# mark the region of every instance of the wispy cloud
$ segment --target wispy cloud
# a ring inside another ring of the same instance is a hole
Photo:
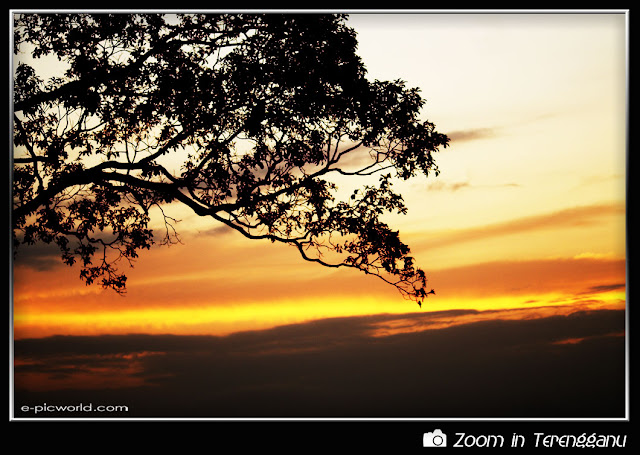
[[[494,237],[538,230],[587,226],[596,224],[606,217],[616,215],[622,215],[626,213],[625,204],[596,204],[587,206],[575,207],[549,213],[520,218],[493,224],[440,232],[433,235],[425,235],[426,240],[418,240],[413,243],[422,248],[440,248],[445,246]]]
[[[615,284],[610,284],[593,286],[584,292],[586,294],[600,293],[605,292],[621,290],[626,288],[626,283],[613,283]]]
[[[551,294],[575,295],[588,293],[592,294],[619,290],[624,288],[626,263],[624,259],[553,258],[534,260],[509,260],[489,262],[432,270],[428,272],[429,281],[436,290],[438,298],[451,298],[467,296],[477,298],[491,296],[495,297],[524,295],[529,296],[540,296]]]
[[[226,225],[222,224],[219,224],[205,230],[198,230],[198,236],[207,236],[220,237],[225,236],[229,234],[235,233],[234,229]]]
[[[447,133],[447,136],[450,138],[451,142],[460,142],[469,141],[490,138],[496,136],[496,130],[493,128],[475,128],[477,129],[458,130]]]
[[[481,185],[473,184],[469,181],[449,182],[442,180],[434,180],[427,184],[426,189],[429,191],[446,191],[455,192],[462,189],[482,188],[486,189],[509,188],[516,188],[522,186],[517,183],[498,183],[490,185]],[[420,185],[418,188],[423,186]]]
[[[427,190],[432,191],[448,191],[455,192],[461,189],[466,188],[470,188],[471,186],[470,182],[466,181],[462,182],[447,182],[440,180],[430,182],[427,186]]]

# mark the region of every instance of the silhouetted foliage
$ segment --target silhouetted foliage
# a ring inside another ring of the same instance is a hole
[[[210,217],[252,239],[267,239],[295,246],[304,259],[333,267],[351,267],[380,277],[419,302],[427,295],[425,274],[416,266],[400,236],[380,219],[386,212],[406,212],[402,197],[392,191],[392,177],[407,179],[419,173],[438,173],[431,154],[449,142],[446,136],[435,131],[433,123],[418,120],[423,101],[417,89],[407,88],[404,82],[368,81],[364,65],[356,54],[357,37],[342,15],[238,14],[16,14],[14,18],[14,53],[31,53],[33,57],[56,56],[60,63],[59,75],[43,81],[35,69],[21,61],[14,70],[13,234],[15,247],[40,241],[58,244],[65,264],[80,263],[82,280],[125,292],[126,277],[116,267],[122,258],[129,261],[161,239],[150,230],[150,208],[158,207],[166,225],[163,242],[176,242],[174,220],[165,214],[166,203],[182,203],[201,216]],[[334,175],[361,177],[367,184],[340,201]]]

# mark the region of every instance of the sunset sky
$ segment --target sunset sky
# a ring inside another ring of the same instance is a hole
[[[444,329],[478,328],[480,323],[533,324],[579,313],[589,327],[607,323],[606,328],[588,331],[562,329],[555,342],[584,347],[579,341],[594,336],[621,337],[625,325],[608,319],[626,308],[626,248],[627,14],[619,12],[604,14],[418,14],[351,14],[348,23],[358,32],[358,50],[372,79],[406,81],[408,86],[419,87],[426,102],[422,115],[451,138],[451,145],[435,156],[441,175],[394,183],[406,199],[408,215],[387,217],[390,225],[398,229],[435,291],[420,308],[381,280],[346,269],[329,269],[302,261],[294,248],[246,239],[173,205],[166,211],[181,221],[176,225],[183,244],[144,251],[128,274],[126,297],[79,281],[78,269],[61,264],[55,248],[39,245],[21,250],[13,268],[13,327],[17,353],[15,389],[46,393],[78,387],[80,376],[86,387],[143,386],[147,377],[139,372],[172,375],[172,370],[155,365],[170,350],[164,345],[153,350],[137,337],[135,350],[102,353],[105,363],[132,359],[136,360],[117,370],[83,368],[84,373],[56,375],[42,367],[48,360],[69,367],[72,354],[61,335],[104,340],[106,336],[155,336],[168,346],[170,337],[197,336],[247,347],[250,333],[270,339],[262,349],[313,350],[297,327],[332,343],[347,343],[347,334],[376,344],[393,335],[426,332],[447,344]],[[54,357],[51,346],[59,344],[68,357]],[[198,353],[204,339],[189,337]],[[91,355],[76,346],[73,355]],[[52,340],[46,350],[37,340]],[[383,406],[370,412],[389,412]],[[471,332],[460,332],[460,341]]]

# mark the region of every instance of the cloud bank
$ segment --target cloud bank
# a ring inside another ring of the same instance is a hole
[[[625,373],[624,310],[577,311],[569,315],[527,319],[493,319],[375,337],[373,330],[400,324],[421,324],[426,328],[433,322],[474,316],[478,312],[460,310],[431,313],[335,318],[225,336],[130,335],[110,336],[63,336],[15,341],[16,370],[15,393],[16,417],[34,417],[33,412],[20,412],[22,405],[96,403],[125,406],[129,409],[119,417],[191,417],[245,418],[260,417],[320,418],[487,417],[625,417]],[[109,387],[99,381],[92,387],[92,378],[109,377]],[[74,417],[68,413],[59,413],[57,417]],[[85,412],[75,417],[91,417]],[[73,380],[81,378],[83,387]],[[118,417],[103,414],[96,417]]]

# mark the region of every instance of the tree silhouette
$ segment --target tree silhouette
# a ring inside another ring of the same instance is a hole
[[[392,179],[439,172],[431,154],[449,143],[446,136],[435,131],[433,123],[418,120],[424,102],[416,88],[407,88],[403,81],[368,81],[365,67],[356,53],[357,37],[342,15],[294,14],[15,14],[14,19],[14,53],[58,58],[59,74],[44,81],[33,67],[21,62],[14,69],[13,196],[12,224],[15,254],[20,244],[56,243],[66,264],[80,264],[80,276],[88,285],[96,281],[123,294],[127,277],[117,269],[121,260],[131,261],[154,243],[176,242],[175,220],[165,213],[167,203],[182,203],[198,215],[212,218],[247,237],[294,245],[304,259],[330,267],[349,267],[377,276],[397,287],[403,295],[421,302],[427,294],[425,272],[415,267],[408,247],[381,218],[389,212],[406,213],[402,197],[392,190]],[[335,176],[359,177],[363,186],[340,198]],[[151,208],[158,207],[166,229],[160,236],[149,229]]]

